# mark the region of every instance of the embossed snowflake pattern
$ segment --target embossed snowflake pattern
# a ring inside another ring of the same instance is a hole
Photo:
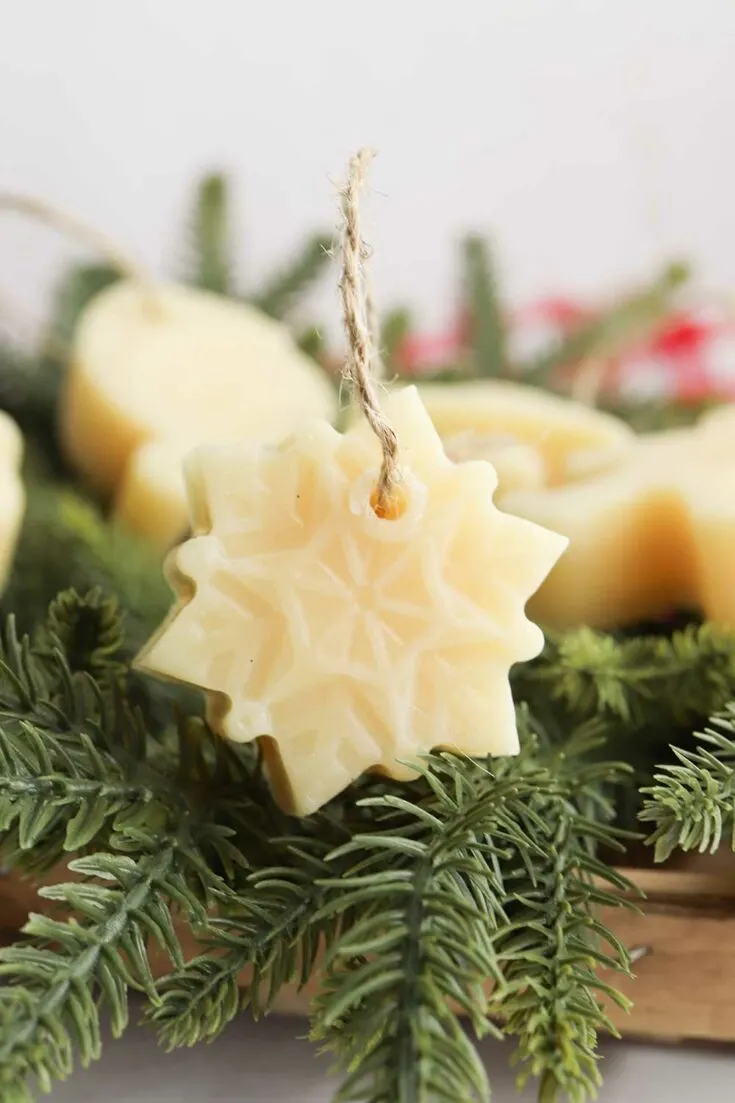
[[[366,770],[375,769],[397,779],[416,776],[409,763],[435,747],[451,748],[476,756],[516,753],[518,741],[508,675],[511,664],[535,657],[543,643],[541,631],[525,617],[524,606],[564,550],[566,539],[533,523],[500,512],[491,501],[497,479],[490,463],[450,461],[414,387],[386,398],[385,407],[400,440],[401,477],[391,517],[378,516],[370,501],[380,462],[379,446],[364,423],[341,435],[325,422],[309,425],[276,448],[255,450],[244,445],[200,448],[188,462],[187,476],[194,535],[171,555],[166,571],[179,599],[177,607],[140,656],[137,664],[150,672],[203,688],[208,695],[210,723],[224,736],[239,743],[259,737],[276,799],[289,811],[303,815],[318,808]]]

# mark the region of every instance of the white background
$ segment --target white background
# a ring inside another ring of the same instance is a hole
[[[156,1048],[154,1032],[132,1027],[122,1042],[113,1042],[105,1037],[102,1061],[86,1071],[81,1070],[51,1092],[51,1103],[99,1103],[105,1099],[121,1103],[330,1103],[337,1082],[328,1080],[329,1059],[317,1059],[314,1048],[304,1040],[308,1023],[299,1019],[268,1019],[255,1024],[243,1015],[214,1044],[167,1054]],[[634,1103],[644,1099],[662,1103],[723,1103],[732,1099],[735,1076],[735,1059],[731,1052],[690,1050],[675,1046],[630,1046],[606,1041],[602,1046],[603,1087],[599,1103]],[[532,1084],[520,1097],[514,1089],[515,1073],[508,1068],[513,1045],[486,1040],[478,1047],[493,1084],[493,1103],[535,1103],[538,1093]],[[140,1015],[133,1003],[133,1020]]]
[[[735,4],[728,0],[370,0],[71,0],[5,0],[0,37],[0,187],[27,190],[83,214],[159,270],[171,269],[189,188],[199,171],[220,166],[232,171],[236,184],[243,281],[256,281],[310,229],[334,223],[334,179],[359,144],[378,147],[370,220],[379,297],[383,305],[405,300],[415,304],[426,328],[437,328],[450,316],[457,237],[468,228],[491,232],[499,245],[509,295],[514,302],[549,290],[605,294],[630,278],[644,277],[675,253],[691,257],[706,284],[735,287]],[[0,289],[39,313],[50,278],[69,249],[47,232],[6,216],[0,228]],[[317,303],[321,316],[337,315],[333,281]]]

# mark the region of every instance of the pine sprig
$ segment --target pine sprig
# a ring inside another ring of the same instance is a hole
[[[509,905],[513,920],[501,934],[496,946],[504,978],[491,1007],[504,1020],[506,1032],[518,1038],[515,1060],[520,1063],[519,1088],[532,1077],[540,1081],[540,1101],[551,1103],[561,1096],[575,1103],[594,1098],[601,1081],[596,1050],[599,1031],[616,1033],[599,1000],[602,995],[625,1010],[631,1006],[614,987],[601,981],[596,972],[600,967],[629,974],[628,952],[598,918],[598,908],[624,906],[627,900],[620,892],[633,892],[631,884],[595,856],[599,846],[624,850],[617,833],[603,822],[584,815],[579,808],[590,798],[599,802],[599,768],[576,765],[574,780],[551,795],[536,794],[532,806],[547,837],[536,840],[544,856],[529,870],[519,865],[519,875],[507,877],[515,906]],[[608,765],[603,772],[615,773]]]
[[[507,342],[504,320],[499,298],[499,289],[489,246],[483,239],[473,236],[466,238],[463,247],[465,294],[466,304],[471,324],[472,369],[481,377],[496,377],[504,374],[508,365]]]
[[[0,848],[13,864],[30,871],[48,868],[72,853],[95,849],[88,857],[76,857],[69,866],[83,881],[48,887],[40,893],[71,917],[62,921],[51,916],[33,915],[24,929],[26,940],[0,953],[0,973],[7,981],[0,994],[4,1030],[0,1040],[0,1090],[13,1090],[20,1101],[31,1097],[19,1081],[36,1077],[43,1091],[69,1072],[75,1048],[84,1064],[99,1054],[99,1010],[109,1002],[117,1034],[126,1026],[127,988],[139,988],[157,1003],[146,943],[153,937],[178,968],[184,966],[173,924],[175,915],[196,933],[207,925],[213,902],[227,897],[229,881],[236,882],[245,859],[232,840],[238,818],[226,790],[243,785],[248,766],[233,752],[222,751],[194,720],[173,731],[148,732],[127,702],[119,678],[97,682],[87,673],[72,673],[63,653],[18,640],[10,625],[0,666]],[[50,619],[63,639],[75,616],[74,602],[69,598],[56,602]],[[117,627],[102,617],[100,633],[117,637]]]
[[[731,705],[722,714],[713,718],[710,727],[696,737],[700,743],[694,750],[674,748],[676,762],[663,766],[654,777],[654,785],[643,790],[648,796],[639,817],[642,822],[653,825],[654,830],[647,842],[655,848],[656,861],[665,861],[676,848],[686,852],[714,853],[720,846],[723,836],[730,833],[730,846],[735,852],[735,706]]]
[[[322,234],[316,234],[308,239],[289,265],[272,277],[260,292],[253,296],[252,303],[265,313],[277,319],[284,319],[294,307],[295,302],[316,282],[332,259],[332,237]]]
[[[229,196],[228,183],[225,175],[214,173],[206,176],[200,181],[196,191],[190,231],[190,257],[185,273],[187,282],[197,287],[225,296],[233,294],[232,262],[231,253],[232,229],[230,225]]]
[[[330,845],[318,842],[310,847],[305,838],[275,840],[273,850],[301,856],[304,863],[293,866],[267,866],[251,874],[243,888],[220,901],[220,914],[208,923],[205,951],[165,979],[159,987],[159,1002],[151,1008],[150,1019],[158,1028],[161,1041],[169,1049],[213,1041],[239,1012],[248,1007],[256,1019],[270,1008],[278,992],[287,984],[304,985],[312,974],[323,935],[333,933],[334,924],[318,923],[314,919],[324,899],[324,890],[316,882],[316,875],[332,872],[324,865],[324,852]]]
[[[524,698],[559,702],[578,720],[603,714],[615,720],[631,732],[647,722],[687,724],[718,711],[735,695],[735,631],[710,623],[688,626],[670,635],[639,635],[628,639],[586,628],[552,636],[539,660],[518,669],[515,681],[517,691]]]
[[[520,760],[490,772],[485,767],[446,756],[431,756],[424,770],[432,794],[418,805],[391,794],[366,802],[380,827],[382,816],[399,813],[403,818],[369,835],[358,835],[334,856],[352,859],[352,866],[327,885],[334,896],[322,912],[344,916],[343,934],[331,943],[324,985],[315,1005],[315,1036],[326,1040],[349,1075],[338,1098],[374,1102],[487,1098],[490,1086],[455,1012],[460,1007],[479,1035],[492,1029],[486,1012],[488,982],[492,980],[511,999],[513,985],[524,970],[531,974],[540,952],[532,935],[526,951],[514,945],[518,973],[504,980],[503,967],[509,969],[507,938],[513,928],[507,906],[528,897],[530,889],[514,897],[504,877],[514,877],[518,862],[533,886],[549,860],[537,802],[556,793],[557,780],[535,761],[531,747]],[[575,866],[555,870],[561,885],[573,877],[580,909],[595,892]],[[569,1084],[584,1083],[573,1047],[558,1056]],[[544,912],[540,890],[533,920],[539,923]],[[555,947],[559,956],[569,949],[562,937]],[[588,845],[584,861],[596,863]],[[591,991],[578,975],[580,991]],[[564,822],[576,825],[571,810]],[[590,825],[587,845],[595,833]],[[592,1022],[605,1022],[600,1013]]]
[[[64,591],[51,602],[44,630],[45,640],[49,649],[62,654],[72,673],[86,672],[93,678],[103,678],[124,667],[120,659],[125,643],[121,609],[117,598],[113,595],[107,597],[98,586],[82,595],[73,590]]]
[[[69,869],[90,879],[80,884],[69,883],[41,889],[41,895],[72,909],[76,918],[65,922],[40,914],[32,914],[24,928],[26,942],[0,950],[0,975],[6,982],[0,990],[4,1023],[0,1043],[0,1088],[15,1092],[17,1100],[33,1099],[28,1086],[19,1087],[32,1077],[43,1092],[50,1091],[54,1081],[70,1074],[76,1052],[83,1067],[100,1056],[100,1014],[104,1004],[110,1008],[113,1034],[118,1037],[128,1024],[127,993],[130,986],[154,994],[146,941],[151,938],[177,962],[182,956],[167,903],[173,886],[178,897],[182,887],[171,880],[176,871],[177,848],[173,841],[150,839],[151,852],[135,861],[123,855],[97,855],[72,861]],[[186,905],[203,918],[201,904],[189,892]]]

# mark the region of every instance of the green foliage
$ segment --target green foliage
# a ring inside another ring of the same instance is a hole
[[[122,666],[115,658],[123,650],[125,635],[122,627],[119,603],[115,597],[106,597],[99,588],[81,596],[74,591],[66,591],[59,594],[50,605],[44,634],[49,650],[64,655],[71,673],[86,672],[94,678],[104,678],[113,670]]]
[[[523,828],[522,807],[535,779],[500,781],[474,765],[440,757],[425,764],[423,772],[432,789],[430,798],[418,805],[394,793],[371,799],[366,806],[375,810],[376,828],[372,834],[359,834],[332,854],[332,860],[351,859],[342,874],[325,881],[329,895],[320,915],[340,917],[342,930],[328,945],[325,976],[314,1009],[314,1036],[336,1052],[340,1066],[348,1074],[337,1099],[377,1103],[490,1098],[486,1074],[454,1008],[462,1008],[478,1036],[492,1029],[486,1013],[486,984],[500,978],[493,938],[504,921],[504,892],[497,859],[509,837],[526,853],[534,848]]]
[[[325,839],[310,838],[307,834],[260,841],[261,868],[251,873],[232,898],[224,902],[217,917],[209,921],[205,951],[163,980],[159,988],[159,1002],[149,1011],[149,1019],[158,1027],[160,1039],[167,1049],[213,1041],[237,1014],[248,1007],[256,1018],[269,1009],[282,986],[289,984],[304,985],[313,973],[323,938],[333,936],[337,924],[316,918],[326,893],[317,879],[328,877],[334,871],[325,864],[331,848],[329,833]]]
[[[690,426],[711,409],[718,405],[719,401],[715,398],[697,402],[629,401],[609,400],[599,403],[601,408],[627,422],[636,432],[645,433]]]
[[[640,820],[655,826],[648,842],[655,847],[656,860],[663,861],[676,849],[713,853],[719,848],[724,834],[730,832],[730,845],[735,851],[735,705],[731,704],[722,714],[711,719],[711,727],[697,737],[700,743],[695,749],[673,749],[676,761],[663,767],[654,777],[654,785],[643,790],[649,797],[640,813]]]
[[[463,246],[464,262],[464,293],[471,326],[471,369],[473,373],[483,377],[496,377],[507,373],[508,360],[505,329],[496,276],[488,244],[480,238],[472,236],[466,239]]]
[[[242,297],[235,283],[232,243],[234,234],[231,222],[228,180],[221,174],[210,174],[202,179],[196,190],[191,221],[189,257],[184,276],[187,283],[230,298]],[[247,293],[244,297],[265,313],[279,320],[287,318],[323,272],[331,257],[331,237],[318,233],[310,237],[284,268],[269,279],[259,291]]]
[[[299,298],[305,294],[322,274],[331,260],[332,238],[323,234],[317,234],[309,238],[288,266],[271,278],[262,290],[252,297],[253,304],[270,316],[279,319],[286,318],[294,308]]]
[[[3,1098],[31,1099],[22,1082],[33,1077],[44,1091],[70,1071],[75,1050],[84,1064],[99,1055],[99,1016],[105,1005],[111,1011],[114,1032],[119,1034],[127,1023],[127,990],[133,988],[145,992],[152,1003],[158,1002],[148,957],[147,941],[152,937],[179,968],[183,963],[172,921],[175,915],[195,929],[206,924],[212,902],[226,891],[223,875],[233,878],[245,859],[230,840],[235,828],[214,820],[212,799],[220,784],[234,785],[242,778],[240,760],[213,742],[200,725],[150,731],[145,715],[131,710],[120,678],[96,681],[85,673],[74,673],[62,653],[48,651],[49,638],[72,639],[79,612],[94,602],[66,595],[57,602],[43,631],[44,645],[18,641],[10,624],[0,664],[0,843],[5,858],[26,871],[46,870],[71,853],[80,854],[68,866],[82,880],[43,889],[42,895],[63,908],[68,920],[34,914],[25,926],[23,942],[0,952],[0,974],[6,981],[0,992],[0,1082]],[[122,632],[111,623],[112,604],[98,620],[99,639],[87,641],[90,656],[107,655],[111,670],[117,667],[107,648]],[[222,799],[222,807],[234,820],[230,801]]]
[[[228,185],[226,178],[220,174],[211,174],[201,179],[195,194],[193,214],[191,220],[191,258],[185,274],[188,282],[195,286],[225,296],[232,294],[233,288],[231,249],[232,233],[230,223]]]
[[[603,983],[596,973],[601,965],[615,972],[629,972],[628,952],[599,919],[597,908],[627,906],[621,892],[632,892],[632,886],[597,856],[598,847],[624,852],[624,834],[609,825],[615,810],[605,798],[601,787],[624,780],[625,768],[607,763],[587,763],[567,747],[553,772],[557,784],[550,790],[535,786],[527,811],[534,816],[534,841],[540,852],[532,863],[518,860],[506,883],[517,906],[511,909],[512,921],[499,937],[497,949],[503,972],[503,984],[499,986],[491,1009],[503,1018],[506,1032],[518,1037],[515,1060],[520,1063],[519,1088],[532,1077],[540,1081],[540,1100],[550,1103],[560,1095],[574,1103],[593,1097],[601,1083],[596,1050],[599,1031],[615,1032],[598,999],[602,994],[626,1010],[629,1005],[611,985]],[[590,739],[582,734],[578,749],[589,749]]]
[[[41,914],[32,914],[24,928],[27,939],[21,944],[0,950],[0,975],[6,982],[0,990],[0,1082],[3,1098],[21,1101],[33,1099],[26,1080],[35,1078],[41,1091],[50,1092],[54,1081],[65,1078],[72,1071],[75,1055],[84,1067],[100,1056],[100,1014],[103,1006],[110,1010],[113,1036],[120,1036],[128,1022],[127,992],[130,987],[153,993],[153,981],[148,962],[147,940],[151,938],[178,960],[181,955],[169,911],[161,902],[175,873],[176,847],[165,840],[156,845],[153,839],[151,852],[135,861],[124,855],[99,855],[70,862],[70,869],[86,878],[81,885],[70,883],[40,890],[43,896],[74,910],[76,919],[64,922]],[[187,902],[201,909],[195,897]],[[97,878],[109,883],[103,886],[96,883]]]
[[[109,820],[113,831],[117,815],[148,804],[153,795],[137,773],[135,785],[128,782],[119,755],[142,765],[147,750],[140,723],[108,681],[96,684],[87,674],[74,672],[62,652],[49,650],[63,609],[68,609],[68,622],[62,634],[73,639],[73,625],[86,601],[71,594],[61,595],[39,635],[41,643],[31,647],[27,639],[19,641],[12,618],[9,622],[0,660],[0,792],[2,796],[0,826],[5,854],[24,870],[35,872],[53,867],[67,852],[87,845]],[[90,654],[100,656],[113,633],[119,638],[120,626],[111,626],[107,617],[101,617],[99,639],[88,633],[87,646]],[[116,669],[116,658],[113,652],[106,656],[110,672]],[[106,682],[107,696],[101,691]]]
[[[108,523],[94,504],[70,487],[30,475],[27,480],[28,503],[13,568],[0,607],[7,614],[13,611],[23,632],[32,632],[45,617],[47,606],[57,593],[69,587],[83,593],[98,587],[104,596],[117,596],[126,615],[126,637],[131,651],[138,650],[164,616],[171,603],[171,592],[162,575],[160,556],[143,540],[120,526]]]
[[[27,432],[42,437],[52,431],[59,385],[58,369],[49,362],[29,355],[12,343],[0,344],[0,408],[12,416]]]
[[[633,344],[644,339],[659,327],[672,308],[674,296],[689,277],[689,269],[679,262],[667,266],[658,278],[648,287],[634,293],[613,304],[607,311],[578,326],[556,344],[528,363],[519,366],[519,373],[525,380],[539,384],[546,384],[557,369],[597,359],[612,357]]]
[[[345,1077],[340,1099],[401,1102],[488,1097],[488,1080],[458,1017],[464,1012],[478,1035],[491,1029],[486,1006],[488,983],[531,1065],[581,1097],[592,1081],[587,1062],[594,1032],[604,1019],[596,1001],[595,938],[611,941],[610,965],[621,964],[611,935],[592,921],[591,908],[602,897],[589,876],[615,877],[594,854],[597,844],[615,844],[598,789],[614,768],[586,762],[587,741],[527,737],[521,758],[491,765],[445,754],[430,755],[420,766],[420,779],[408,787],[376,776],[363,779],[316,816],[293,821],[271,801],[256,752],[214,740],[200,720],[173,723],[144,689],[134,706],[122,624],[115,600],[96,593],[59,595],[32,642],[19,640],[10,624],[0,664],[0,846],[5,859],[29,872],[45,870],[71,854],[77,881],[43,891],[63,914],[30,917],[23,941],[0,954],[0,971],[8,983],[0,992],[0,1084],[25,1101],[34,1077],[43,1091],[70,1071],[74,1052],[84,1064],[99,1053],[99,1015],[108,1008],[117,1034],[127,1023],[127,991],[137,988],[147,1000],[147,1015],[169,1048],[214,1038],[238,1012],[264,1013],[285,984],[304,985],[313,978],[320,954],[327,952],[313,1014],[313,1035],[334,1053]],[[523,974],[554,1011],[519,1023]],[[151,974],[146,941],[151,936],[171,958],[172,972],[156,983]],[[201,944],[200,956],[182,961],[172,920],[184,921]]]
[[[664,728],[673,724],[688,725],[721,709],[735,694],[735,630],[707,623],[700,625],[690,625],[671,634],[632,635],[628,638],[584,628],[550,636],[543,654],[538,660],[517,669],[514,682],[520,695],[533,701],[559,702],[577,721],[601,715],[617,723],[618,729],[635,732],[648,722]]]

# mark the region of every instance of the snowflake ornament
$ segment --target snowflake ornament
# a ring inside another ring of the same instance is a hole
[[[227,446],[198,449],[188,464],[187,478],[194,535],[168,559],[167,574],[179,598],[178,606],[139,657],[138,665],[147,671],[202,688],[208,696],[210,723],[224,736],[239,743],[259,738],[275,797],[286,810],[303,816],[317,809],[367,769],[405,780],[416,775],[407,763],[436,747],[452,748],[474,756],[517,753],[518,739],[508,676],[510,665],[538,655],[543,642],[542,631],[525,617],[524,606],[566,547],[566,538],[498,510],[491,500],[498,480],[488,462],[452,463],[414,387],[387,398],[384,408],[400,441],[401,478],[388,517],[375,509],[373,493],[380,465],[380,446],[363,422],[340,434],[325,422],[312,423],[273,449]]]

